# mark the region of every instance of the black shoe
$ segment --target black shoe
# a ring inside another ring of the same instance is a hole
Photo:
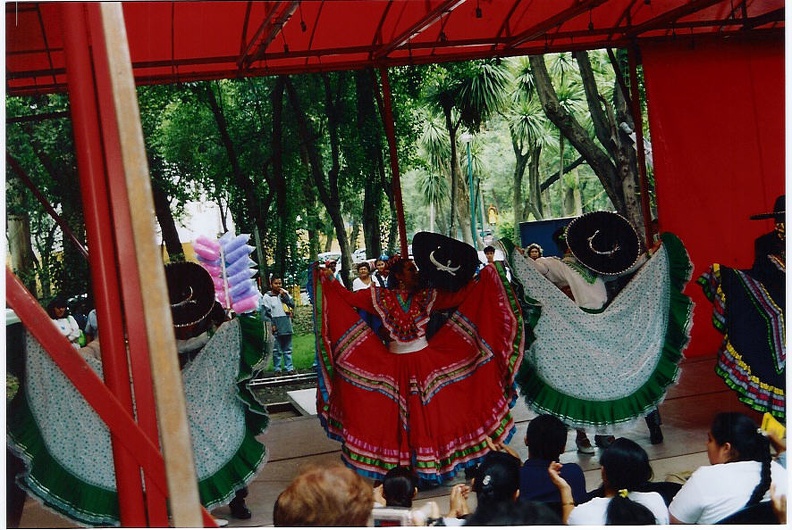
[[[584,436],[585,437],[580,437],[576,439],[577,452],[582,454],[586,454],[593,455],[595,451],[588,438]]]
[[[655,445],[663,442],[663,435],[660,426],[662,423],[658,409],[655,409],[647,415],[646,414],[645,420],[650,432],[650,443]]]
[[[237,519],[246,520],[252,518],[252,513],[247,507],[243,499],[242,498],[241,502],[234,499],[229,505],[231,516]]]
[[[659,425],[656,424],[649,427],[650,433],[650,444],[654,445],[662,443],[664,439],[662,431]]]
[[[603,435],[595,435],[595,442],[596,446],[605,449],[609,447],[615,440],[615,436]]]

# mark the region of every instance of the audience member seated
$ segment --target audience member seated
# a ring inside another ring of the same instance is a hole
[[[561,519],[553,510],[544,503],[532,501],[519,501],[515,502],[505,502],[497,504],[493,510],[477,511],[466,520],[465,526],[504,526],[527,525],[562,525]]]
[[[551,480],[547,470],[551,463],[560,459],[560,455],[564,452],[567,436],[567,428],[561,420],[551,415],[542,414],[530,421],[527,428],[525,439],[525,443],[528,448],[528,458],[521,467],[519,488],[521,501],[532,500],[547,503],[560,517],[561,511],[561,504],[560,493]],[[570,485],[574,502],[579,505],[591,498],[586,492],[585,478],[582,470],[578,464],[569,463],[562,466],[560,473],[562,478]]]
[[[448,515],[443,519],[445,526],[458,526],[464,524],[465,520],[471,513],[467,500],[470,490],[474,491],[476,495],[477,507],[474,515],[480,520],[487,520],[501,509],[501,504],[514,504],[519,496],[519,482],[520,460],[511,454],[499,451],[492,451],[487,453],[475,472],[471,487],[463,484],[455,485],[452,489],[450,499],[450,509]]]
[[[430,501],[421,508],[412,510],[413,500],[418,491],[418,480],[415,474],[407,467],[400,466],[390,469],[384,478],[382,484],[374,488],[374,509],[372,513],[375,525],[387,526],[386,520],[414,526],[424,526],[429,522],[440,518],[439,508],[436,502]]]
[[[560,471],[562,467],[560,463],[554,461],[548,469],[551,478],[560,491],[563,513],[562,518],[565,523],[572,525],[624,525],[669,524],[668,510],[660,494],[653,492],[639,492],[634,489],[649,480],[653,476],[647,453],[636,443],[625,438],[618,438],[604,451],[600,459],[605,497],[596,497],[585,503],[575,506],[569,484],[562,478]]]
[[[707,450],[710,466],[703,466],[696,470],[674,498],[669,508],[672,523],[695,524],[714,524],[742,510],[771,499],[769,491],[772,482],[776,495],[786,495],[787,487],[786,469],[771,459],[769,441],[752,419],[742,413],[728,412],[716,414],[708,433]]]
[[[336,464],[329,467],[310,467],[300,473],[276,500],[273,512],[274,526],[366,526],[371,515],[373,506],[373,495],[371,485],[353,471],[340,464]]]

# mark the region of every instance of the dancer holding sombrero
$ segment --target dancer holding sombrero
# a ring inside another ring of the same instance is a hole
[[[412,242],[416,260],[396,259],[390,266],[389,283],[394,289],[373,288],[352,293],[319,269],[314,271],[316,322],[321,325],[317,338],[320,366],[320,384],[317,396],[319,417],[329,437],[341,441],[343,462],[364,475],[381,480],[390,468],[402,465],[412,467],[424,482],[439,483],[465,468],[476,464],[488,450],[487,437],[499,442],[508,441],[515,429],[510,409],[516,394],[512,380],[523,353],[523,322],[518,304],[500,266],[488,267],[474,278],[478,255],[471,246],[436,234],[418,233]],[[379,315],[389,336],[387,346],[356,312],[357,308]],[[427,337],[427,324],[435,311],[454,308],[449,318],[432,337]]]
[[[751,215],[750,220],[775,219],[774,230],[757,238],[755,242],[755,259],[752,268],[747,270],[734,269],[716,263],[697,280],[709,300],[714,303],[712,320],[714,327],[725,336],[719,351],[715,371],[738,395],[740,400],[754,410],[769,413],[783,421],[785,417],[785,290],[785,195],[776,199],[773,212]]]
[[[512,267],[525,292],[524,303],[536,317],[529,319],[535,339],[526,353],[517,381],[528,404],[538,412],[552,414],[582,432],[586,428],[594,427],[600,436],[613,433],[617,426],[645,416],[650,429],[652,444],[662,441],[657,406],[663,399],[668,386],[677,380],[682,351],[688,342],[692,301],[681,293],[690,276],[691,266],[681,242],[672,234],[662,234],[662,244],[649,258],[641,255],[639,238],[627,220],[612,212],[593,212],[574,219],[563,234],[570,253],[565,259],[549,258],[530,259],[517,252],[510,253]],[[606,280],[629,274],[636,273],[611,301],[607,294]],[[580,452],[593,452],[589,445]],[[560,288],[569,288],[571,294],[567,295]]]

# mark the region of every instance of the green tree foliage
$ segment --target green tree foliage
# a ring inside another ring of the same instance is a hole
[[[229,213],[237,232],[259,235],[262,276],[272,272],[292,282],[304,283],[307,263],[323,251],[341,247],[344,273],[351,269],[351,254],[362,243],[369,257],[398,251],[390,150],[385,133],[381,71],[351,71],[139,87],[139,102],[158,220],[169,256],[176,260],[181,248],[176,227],[183,219],[188,201],[207,200],[219,206],[223,223]],[[393,68],[388,71],[396,146],[408,236],[419,230],[437,230],[472,242],[470,198],[473,194],[477,225],[499,237],[514,237],[520,222],[599,209],[634,211],[634,153],[619,127],[622,122],[633,125],[609,58],[605,51],[547,56]],[[66,96],[56,95],[31,98],[7,98],[8,123],[8,151],[66,219],[81,240],[85,239]],[[58,290],[72,295],[87,290],[87,263],[70,249],[59,231],[10,168],[7,173],[8,236],[17,272],[48,296]],[[470,170],[475,185],[469,190],[467,147],[459,138],[465,132],[472,133]],[[491,206],[499,212],[497,224],[491,226],[485,214]],[[23,117],[43,113],[53,117],[29,120]]]
[[[35,200],[14,168],[18,164],[19,169],[43,195],[67,225],[78,242],[85,246],[85,231],[80,190],[71,134],[71,126],[68,116],[68,99],[62,94],[53,94],[26,98],[6,98],[6,109],[8,120],[6,131],[7,139],[7,154],[16,164],[7,164],[6,181],[7,205],[14,237],[11,241],[12,262],[18,267],[17,272],[31,291],[47,298],[59,293],[68,296],[84,293],[88,290],[90,282],[88,263],[75,245],[63,235],[46,212],[44,206]],[[36,250],[31,257],[30,250]]]

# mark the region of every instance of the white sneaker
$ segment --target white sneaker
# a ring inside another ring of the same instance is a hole
[[[218,527],[227,527],[229,523],[228,520],[220,518],[213,517],[214,520]]]

